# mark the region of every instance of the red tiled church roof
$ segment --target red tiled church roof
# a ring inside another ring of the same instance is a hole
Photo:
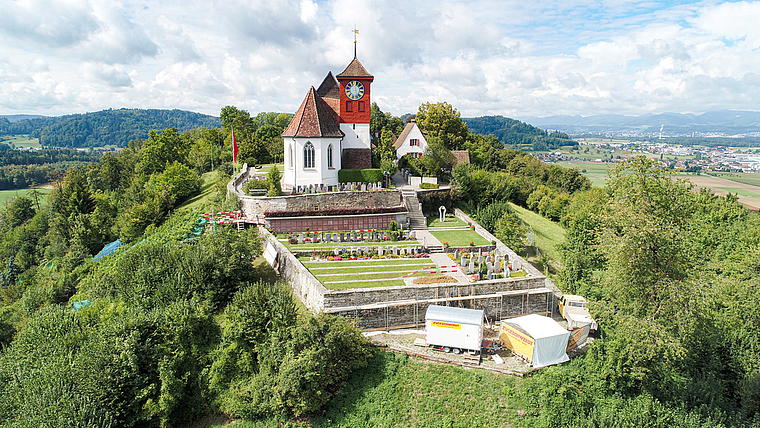
[[[374,78],[363,66],[358,60],[359,59],[354,58],[344,71],[337,75],[338,78],[345,77],[354,77],[367,78],[365,77]]]
[[[319,96],[312,85],[304,101],[288,126],[281,136],[284,137],[298,137],[302,138],[321,137],[343,137],[344,135],[334,115],[333,109]]]

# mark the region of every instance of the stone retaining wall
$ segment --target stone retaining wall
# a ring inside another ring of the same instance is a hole
[[[304,304],[308,309],[314,312],[318,312],[324,310],[324,296],[328,290],[315,277],[288,249],[263,227],[259,227],[259,231],[264,239],[264,248],[270,242],[278,252],[277,259],[278,269],[282,277],[286,279],[292,288],[294,293]]]
[[[383,190],[371,192],[373,191],[332,192],[273,197],[257,197],[238,195],[241,209],[245,215],[252,217],[263,214],[268,211],[303,211],[321,209],[354,209],[382,207],[395,207],[405,205],[401,192],[396,190]]]

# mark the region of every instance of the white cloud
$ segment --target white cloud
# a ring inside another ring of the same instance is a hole
[[[121,106],[184,108],[217,115],[223,105],[233,104],[251,111],[295,111],[311,85],[318,86],[329,69],[338,74],[353,57],[353,25],[360,30],[357,47],[359,59],[375,77],[372,95],[384,110],[399,114],[415,111],[421,102],[448,101],[465,115],[500,114],[515,116],[612,113],[635,114],[666,111],[695,112],[716,109],[759,109],[760,81],[760,2],[670,5],[666,2],[598,1],[591,0],[534,2],[483,0],[468,1],[344,0],[235,0],[218,4],[204,1],[106,0],[0,0],[0,113],[63,114]]]

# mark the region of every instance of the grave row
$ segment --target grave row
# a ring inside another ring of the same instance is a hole
[[[295,186],[291,191],[291,195],[308,194],[331,192],[363,191],[379,191],[383,189],[381,182],[372,183],[356,182],[350,182],[348,183],[341,183],[331,186],[323,184],[311,184],[307,186]]]
[[[460,254],[458,249],[454,252],[454,258],[460,265],[465,274],[470,275],[478,274],[480,279],[493,279],[500,278],[503,272],[503,277],[509,277],[512,272],[519,270],[519,264],[516,260],[510,260],[508,256],[502,256],[498,249],[489,253],[467,254]]]
[[[369,230],[365,231],[340,232],[318,232],[314,233],[313,238],[305,237],[304,233],[300,233],[297,238],[299,244],[305,243],[307,239],[311,239],[313,243],[317,243],[322,242],[326,243],[335,242],[351,242],[374,241],[387,241],[391,240],[390,231],[385,231]],[[409,240],[411,236],[411,231],[407,230],[399,230],[399,239]]]
[[[337,248],[333,250],[333,255],[338,256],[348,255],[367,256],[371,255],[386,256],[414,256],[420,254],[429,254],[430,250],[426,247],[422,246],[411,246],[407,247],[391,246],[379,246],[375,249],[374,247],[346,248]]]

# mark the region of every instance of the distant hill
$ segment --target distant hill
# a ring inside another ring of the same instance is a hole
[[[40,115],[18,114],[16,115],[0,115],[0,119],[5,118],[10,122],[12,123],[17,122],[22,120],[31,119],[44,118],[45,116]]]
[[[28,134],[33,138],[39,138],[42,145],[53,147],[93,147],[109,145],[126,146],[130,140],[148,137],[148,131],[156,129],[176,128],[181,132],[199,127],[216,128],[221,127],[221,120],[217,117],[181,110],[110,109],[97,112],[56,117],[39,117],[12,122],[6,118],[0,118],[0,135]]]
[[[483,135],[494,135],[509,148],[523,148],[529,144],[533,150],[548,150],[557,149],[562,146],[575,145],[578,143],[569,138],[568,135],[560,132],[549,133],[544,130],[518,120],[502,117],[504,116],[484,116],[473,118],[462,118],[466,123],[470,132]]]
[[[707,112],[699,115],[674,113],[648,114],[637,116],[611,115],[575,116],[524,117],[522,119],[536,126],[551,129],[555,129],[574,134],[589,133],[602,133],[606,132],[617,133],[658,134],[662,126],[664,135],[670,136],[679,135],[690,135],[694,133],[722,133],[729,135],[756,133],[760,132],[760,112],[751,111],[723,110],[721,111]]]

